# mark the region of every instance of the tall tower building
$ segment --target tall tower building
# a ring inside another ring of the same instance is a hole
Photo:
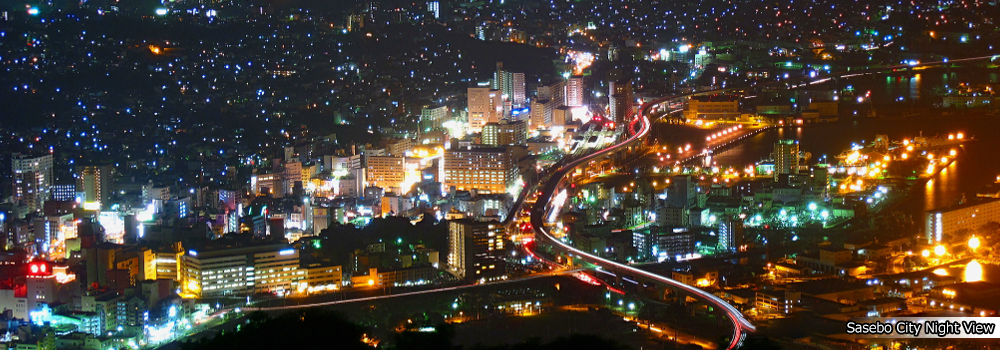
[[[114,168],[110,165],[102,165],[100,166],[92,165],[82,167],[76,177],[76,191],[84,193],[84,198],[82,198],[84,202],[95,202],[99,203],[104,207],[108,206],[112,192],[111,186],[114,174]]]
[[[742,222],[738,220],[722,220],[719,224],[719,235],[718,250],[723,251],[734,252],[739,250],[744,243],[744,226]]]
[[[40,210],[43,206],[43,203],[51,197],[51,188],[53,181],[52,155],[47,155],[36,157],[32,157],[21,154],[12,154],[12,161],[13,187],[13,198],[16,203],[27,205],[30,211]]]
[[[483,126],[488,123],[495,123],[499,121],[503,106],[501,98],[501,94],[499,90],[494,90],[488,87],[469,87],[467,92],[468,104],[468,117],[470,129],[473,133],[481,132]]]
[[[546,85],[538,86],[535,99],[532,103],[531,109],[530,124],[531,129],[547,129],[553,126],[555,122],[553,114],[556,109],[564,105],[565,101],[565,81],[559,81]]]
[[[526,99],[525,86],[525,77],[524,73],[520,73],[507,71],[503,68],[503,62],[497,62],[497,66],[491,82],[491,87],[496,90],[500,91],[505,100],[510,101],[514,107],[520,107],[524,105]]]
[[[583,76],[575,75],[569,78],[566,83],[565,104],[567,106],[573,107],[584,106],[584,95]]]
[[[449,251],[447,263],[448,270],[457,277],[473,279],[490,278],[498,272],[503,273],[503,269],[501,257],[504,249],[502,225],[498,221],[484,222],[477,222],[467,219],[449,221]]]
[[[799,146],[796,140],[779,140],[774,146],[774,150],[772,154],[774,161],[774,176],[776,180],[780,174],[794,174],[797,170],[799,166]]]
[[[609,100],[609,114],[608,118],[618,126],[623,124],[634,109],[634,98],[631,81],[622,80],[610,83]]]
[[[440,19],[440,2],[438,1],[429,1],[428,3],[427,1],[427,6],[428,12],[430,12],[435,19]]]

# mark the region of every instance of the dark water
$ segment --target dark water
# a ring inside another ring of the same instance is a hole
[[[795,139],[800,141],[800,149],[813,155],[808,164],[814,164],[825,154],[832,162],[836,162],[835,156],[850,147],[852,143],[871,142],[877,134],[885,134],[894,140],[917,136],[922,132],[925,137],[960,132],[977,139],[966,144],[957,161],[927,183],[923,192],[918,192],[901,209],[921,221],[924,211],[956,203],[964,194],[971,198],[986,186],[993,183],[1000,171],[1000,117],[989,117],[982,114],[965,112],[954,116],[940,116],[935,113],[926,113],[922,116],[905,118],[843,118],[837,123],[800,127],[792,127],[764,132],[749,139],[741,146],[716,154],[713,160],[720,165],[745,166],[768,156],[778,139]],[[875,77],[841,83],[862,91],[872,91],[872,99],[878,101],[880,110],[891,112],[919,110],[919,106],[929,104],[936,93],[946,85],[953,87],[962,82],[976,84],[999,81],[996,70],[968,71],[957,72],[941,69],[920,71],[908,77]],[[841,109],[863,108],[853,103],[843,103]],[[903,102],[886,104],[901,97],[905,98]],[[906,101],[910,99],[922,97],[921,101]]]

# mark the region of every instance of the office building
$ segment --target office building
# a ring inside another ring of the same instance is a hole
[[[381,156],[372,156],[367,158],[367,178],[368,186],[379,187],[387,191],[398,192],[404,180],[405,170],[403,163],[403,157]]]
[[[449,118],[450,110],[445,106],[434,106],[422,109],[418,123],[419,128],[418,133],[425,133],[442,128],[442,124]]]
[[[525,77],[524,73],[519,73],[507,71],[503,68],[503,62],[497,62],[497,66],[492,79],[491,84],[492,88],[500,91],[504,99],[511,102],[513,106],[520,107],[524,105],[526,99],[525,90]]]
[[[76,185],[72,183],[67,184],[56,184],[52,186],[52,199],[55,201],[66,201],[70,202],[75,201],[77,196],[76,189]]]
[[[449,221],[449,239],[448,270],[457,277],[478,280],[482,278],[491,279],[503,274],[502,263],[502,255],[504,250],[503,233],[502,225],[498,221],[478,222],[467,219]]]
[[[480,132],[485,124],[498,122],[503,110],[503,105],[500,91],[492,89],[488,87],[468,87],[468,118],[470,130],[475,133]]]
[[[558,81],[545,85],[538,86],[536,92],[536,96],[530,107],[531,112],[529,120],[531,129],[547,129],[553,127],[553,114],[555,109],[561,106],[565,103],[565,81]]]
[[[482,134],[482,144],[493,146],[525,145],[527,134],[527,124],[523,121],[512,121],[504,119],[498,123],[490,123],[484,126]]]
[[[299,257],[298,250],[286,244],[272,244],[268,245],[218,248],[200,251],[190,250],[182,257],[182,285],[183,291],[200,298],[227,296],[242,296],[260,293],[271,293],[292,291],[294,284],[306,278],[306,271],[299,268]]]
[[[575,75],[569,78],[566,83],[565,96],[565,106],[574,107],[584,106],[584,93],[583,76]]]
[[[621,126],[634,111],[635,99],[631,82],[622,80],[610,83],[609,100],[609,113],[608,118],[617,126]]]
[[[718,226],[719,231],[718,234],[718,250],[721,252],[734,252],[743,250],[744,242],[744,226],[742,222],[738,220],[721,220]]]
[[[779,140],[774,146],[774,150],[771,157],[774,159],[774,176],[776,180],[780,174],[792,174],[796,173],[799,167],[799,146],[797,141],[793,140]]]
[[[53,184],[53,159],[52,155],[47,155],[35,157],[21,154],[12,154],[12,161],[13,189],[13,199],[16,204],[27,206],[30,211],[35,211],[43,208],[43,203],[51,198],[51,187]]]
[[[110,165],[90,165],[80,167],[76,176],[76,190],[84,194],[82,199],[84,203],[97,203],[106,208],[110,203],[110,198],[112,194],[112,190],[111,186],[113,182],[114,168]]]
[[[677,229],[659,233],[656,237],[656,256],[658,261],[669,260],[669,259],[678,260],[689,258],[695,253],[695,240],[694,233],[686,230]]]
[[[445,152],[444,173],[444,185],[448,187],[454,187],[458,190],[476,190],[481,193],[506,193],[508,186],[514,183],[517,176],[517,166],[506,148],[484,148],[453,149]]]

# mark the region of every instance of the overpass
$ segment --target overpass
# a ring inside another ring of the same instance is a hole
[[[664,97],[643,105],[630,122],[629,130],[633,134],[622,142],[591,154],[561,165],[551,172],[547,181],[541,184],[542,188],[535,205],[530,212],[530,221],[537,237],[549,241],[554,248],[596,265],[607,271],[625,273],[670,286],[702,300],[724,311],[732,322],[734,327],[732,339],[727,349],[734,349],[739,347],[748,332],[753,332],[757,329],[739,310],[716,296],[700,289],[647,271],[596,256],[576,248],[552,236],[546,227],[544,219],[551,210],[556,209],[549,204],[556,191],[564,188],[569,183],[566,176],[578,167],[592,161],[601,159],[641,142],[647,135],[650,129],[649,113],[652,108],[665,102],[687,97],[729,91],[735,88],[726,88]],[[880,67],[851,71],[832,73],[804,79],[799,84],[789,84],[789,82],[773,82],[768,84],[787,84],[785,88],[797,88],[811,84],[818,84],[837,78],[846,78],[870,74],[891,69],[901,69],[936,66],[950,63],[969,62],[981,60],[998,60],[1000,56],[982,56],[944,61]]]
[[[531,210],[530,215],[531,224],[538,238],[542,238],[550,242],[554,248],[599,266],[608,271],[625,273],[655,282],[667,285],[704,301],[725,312],[734,325],[732,340],[726,349],[734,349],[739,347],[748,332],[757,330],[736,308],[714,295],[698,288],[656,274],[590,254],[574,247],[552,236],[544,224],[544,218],[551,209],[548,204],[555,192],[568,184],[566,175],[580,166],[592,161],[600,159],[642,142],[650,130],[649,110],[655,106],[668,101],[698,95],[722,92],[729,89],[714,90],[664,97],[641,106],[628,127],[633,134],[622,142],[560,166],[553,171],[546,182],[542,184],[542,188],[535,205]]]

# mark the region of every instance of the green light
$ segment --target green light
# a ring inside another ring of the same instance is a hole
[[[459,303],[452,303],[452,307],[453,309],[457,309],[459,305],[457,304]]]

